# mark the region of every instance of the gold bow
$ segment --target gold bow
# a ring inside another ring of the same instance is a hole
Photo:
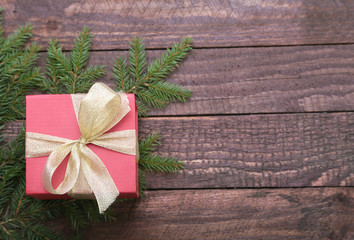
[[[119,122],[130,110],[129,101],[124,93],[116,93],[106,85],[102,83],[95,83],[86,95],[71,94],[81,134],[80,139],[74,140],[43,134],[28,132],[26,134],[26,157],[36,157],[49,156],[44,168],[42,176],[42,180],[44,187],[49,193],[56,194],[63,194],[67,193],[74,198],[92,198],[92,191],[97,201],[100,213],[102,213],[112,204],[119,194],[119,192],[114,182],[104,164],[101,160],[86,144],[90,143],[115,151],[131,155],[137,155],[137,145],[136,130],[128,130],[105,133]],[[70,155],[64,178],[60,185],[55,190],[52,185],[52,178],[55,171],[69,153]]]

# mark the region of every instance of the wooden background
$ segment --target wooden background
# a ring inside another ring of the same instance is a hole
[[[141,36],[145,41],[150,61],[160,55],[162,51],[183,36],[193,36],[195,49],[177,71],[170,75],[169,81],[187,86],[194,92],[191,101],[185,104],[171,104],[166,110],[153,110],[149,117],[140,120],[139,125],[141,136],[156,130],[165,138],[158,152],[163,155],[177,157],[185,162],[186,169],[174,175],[148,174],[148,189],[145,199],[113,206],[119,222],[93,225],[83,232],[83,239],[354,239],[354,1],[346,0],[246,0],[234,1],[200,0],[158,1],[154,0],[124,1],[103,0],[69,1],[0,0],[0,4],[4,9],[4,27],[7,33],[15,30],[18,25],[29,21],[35,26],[34,39],[45,49],[50,38],[58,38],[66,50],[70,50],[74,39],[84,25],[90,27],[95,35],[90,64],[105,64],[111,70],[114,58],[127,55],[128,43],[134,36]],[[113,85],[112,75],[110,71],[102,81]],[[17,129],[15,125],[6,130],[14,133]]]

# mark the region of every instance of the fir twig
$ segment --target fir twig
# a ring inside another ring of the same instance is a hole
[[[127,92],[133,85],[132,79],[129,76],[129,70],[127,66],[126,60],[121,57],[119,57],[116,62],[116,63],[113,68],[113,75],[118,85],[118,89]]]
[[[152,93],[157,96],[161,99],[168,99],[168,101],[175,101],[186,102],[187,99],[191,97],[191,93],[190,90],[184,88],[178,85],[173,84],[168,82],[153,82],[151,83],[145,83],[145,87],[146,85]]]
[[[77,40],[74,49],[73,57],[66,57],[57,41],[53,39],[49,44],[47,60],[47,80],[40,75],[40,69],[35,67],[35,62],[38,58],[39,47],[35,44],[23,48],[25,42],[32,36],[30,32],[32,26],[26,25],[6,39],[0,35],[0,131],[4,129],[4,124],[15,120],[23,119],[25,110],[24,97],[27,92],[37,86],[51,93],[67,93],[85,91],[92,85],[95,80],[103,75],[103,67],[99,66],[83,67],[87,64],[89,42],[91,41],[87,28]],[[0,132],[0,139],[2,145],[0,151],[0,239],[59,239],[60,235],[45,226],[46,221],[65,215],[70,223],[75,234],[90,222],[96,222],[102,220],[113,220],[109,210],[103,215],[98,213],[97,203],[91,201],[73,200],[62,200],[42,201],[25,195],[25,147],[24,128],[21,132],[11,143],[6,143],[4,134]]]
[[[24,144],[24,127],[18,137],[5,147],[0,150],[0,159],[1,163],[0,174],[0,227],[0,239],[56,239],[60,236],[52,230],[49,229],[44,226],[43,222],[53,218],[59,215],[59,208],[53,208],[53,201],[40,201],[24,195],[25,189],[25,181],[24,177],[25,173]]]
[[[167,49],[162,55],[161,58],[157,59],[150,65],[148,69],[148,73],[144,81],[145,82],[153,82],[161,80],[167,77],[169,73],[173,71],[174,69],[178,67],[178,64],[186,58],[188,54],[192,49],[191,45],[193,40],[190,38],[183,38],[179,43],[175,43],[171,49]]]
[[[144,139],[142,138],[139,139],[139,154],[141,155],[150,154],[155,151],[158,146],[160,145],[160,141],[161,139],[158,133],[153,133],[149,135]]]
[[[87,27],[84,27],[79,37],[76,38],[73,49],[69,57],[62,52],[62,47],[57,40],[51,40],[48,48],[47,63],[46,67],[47,69],[46,74],[47,78],[43,78],[39,86],[40,90],[50,93],[69,93],[69,94],[86,92],[93,85],[94,81],[102,77],[105,73],[104,66],[90,66],[85,69],[89,58],[89,50],[91,45],[92,37],[93,37],[90,31]]]
[[[132,77],[136,82],[136,84],[140,84],[140,82],[144,81],[146,72],[146,52],[141,38],[134,38],[134,39],[130,44],[131,46],[129,50],[129,56],[130,66],[129,70]]]
[[[0,48],[0,54],[5,55],[3,54],[10,53],[11,53],[15,51],[18,51],[18,49],[22,49],[24,45],[32,36],[32,32],[33,28],[32,25],[28,24],[24,26],[20,26],[17,31],[16,31],[7,38],[5,39],[2,38],[2,45]],[[1,57],[0,60],[2,60]]]
[[[191,91],[179,85],[170,83],[164,80],[178,65],[181,61],[185,59],[191,49],[192,40],[189,38],[182,39],[179,43],[174,44],[172,48],[165,51],[160,58],[157,59],[146,69],[147,64],[145,48],[143,42],[139,37],[130,42],[131,46],[129,50],[129,58],[130,66],[123,58],[119,57],[113,68],[115,78],[117,85],[117,91],[122,90],[127,93],[134,93],[138,99],[137,102],[139,116],[145,116],[150,109],[150,107],[163,108],[169,103],[173,101],[177,101],[184,102],[191,97]]]
[[[39,68],[35,67],[35,63],[38,57],[39,46],[35,44],[25,47],[24,46],[26,42],[32,36],[31,32],[32,28],[30,25],[26,25],[5,39],[1,37],[0,46],[0,125],[4,124],[5,122],[17,119],[23,119],[25,110],[24,104],[24,95],[38,83],[41,77]]]
[[[153,133],[144,139],[140,139],[139,144],[139,156],[140,154],[139,166],[143,169],[158,172],[176,172],[179,170],[183,169],[183,163],[174,158],[165,157],[154,154],[157,148],[160,144],[161,139],[157,133]]]
[[[176,172],[179,170],[183,169],[183,163],[174,158],[172,158],[160,156],[156,154],[153,155],[149,154],[150,155],[146,155],[142,156],[139,162],[143,169],[146,169],[151,171],[168,173],[169,172]]]

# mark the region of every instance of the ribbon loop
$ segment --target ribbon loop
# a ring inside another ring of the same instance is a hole
[[[81,136],[78,140],[72,140],[43,134],[28,132],[26,134],[26,157],[30,157],[49,156],[44,168],[42,176],[43,185],[47,191],[53,194],[63,194],[67,193],[75,198],[80,198],[83,196],[91,198],[92,191],[98,203],[100,213],[103,213],[118,196],[119,192],[107,169],[99,157],[85,145],[90,143],[115,151],[131,155],[136,155],[137,145],[136,130],[127,130],[115,132],[105,133],[114,126],[130,111],[129,102],[125,94],[120,92],[118,94],[103,83],[96,83],[91,88],[86,96],[76,95],[72,95],[73,104],[80,130]],[[52,178],[55,171],[69,153],[70,155],[64,178],[58,187],[55,190],[52,185]]]
[[[83,99],[79,110],[78,121],[81,134],[85,139],[89,139],[93,137],[98,136],[109,130],[111,128],[117,123],[115,120],[117,114],[116,113],[119,108],[121,104],[121,97],[115,92],[107,86],[101,83],[96,83],[98,84],[93,85],[87,95]]]
[[[44,167],[42,177],[43,185],[47,191],[53,194],[64,194],[73,188],[78,176],[80,166],[80,162],[76,153],[76,149],[77,143],[69,142],[71,143],[66,143],[54,149],[54,151],[50,154],[48,159]],[[52,186],[52,178],[55,171],[70,152],[71,152],[66,171],[65,176],[61,184],[55,189]]]

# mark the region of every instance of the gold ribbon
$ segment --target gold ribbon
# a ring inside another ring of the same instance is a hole
[[[49,156],[44,168],[42,176],[42,180],[44,187],[49,193],[56,194],[63,194],[67,193],[74,198],[92,198],[92,191],[98,203],[100,213],[102,213],[112,204],[119,194],[118,190],[106,167],[99,157],[89,148],[85,145],[89,143],[118,152],[133,155],[137,155],[137,145],[136,130],[127,130],[105,133],[119,122],[130,110],[129,101],[124,93],[116,93],[106,85],[102,83],[96,83],[91,88],[86,96],[75,94],[71,95],[81,134],[80,139],[74,140],[43,134],[30,132],[26,132],[26,157],[36,157]],[[69,153],[70,155],[64,178],[60,185],[55,190],[52,185],[52,178],[55,171]]]

